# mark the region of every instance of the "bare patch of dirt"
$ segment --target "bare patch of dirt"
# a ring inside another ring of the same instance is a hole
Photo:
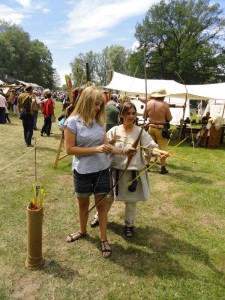
[[[225,227],[225,220],[221,218],[220,219],[218,215],[209,214],[206,213],[202,214],[201,215],[198,222],[202,225],[208,226],[210,225],[218,229],[224,229]]]
[[[40,287],[40,283],[35,279],[31,276],[25,276],[20,279],[16,285],[14,291],[11,295],[12,299],[34,300],[38,298],[36,298],[36,293]]]
[[[59,182],[66,184],[72,184],[72,175],[68,175],[64,174],[65,175],[60,175],[59,178]]]
[[[183,210],[176,207],[171,203],[169,202],[164,202],[154,208],[152,216],[153,218],[157,218],[163,215],[167,215],[171,217],[176,216],[183,215]]]

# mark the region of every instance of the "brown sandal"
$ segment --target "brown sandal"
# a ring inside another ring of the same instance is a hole
[[[112,251],[109,247],[108,241],[106,239],[105,241],[101,241],[102,254],[104,258],[108,258],[110,256]]]
[[[78,231],[78,232],[68,235],[66,241],[68,242],[66,243],[71,243],[81,238],[85,238],[83,237],[87,236],[87,232],[83,233],[82,233]]]
[[[134,229],[132,225],[131,227],[125,226],[125,233],[126,237],[130,237],[129,238],[133,236],[134,234]]]

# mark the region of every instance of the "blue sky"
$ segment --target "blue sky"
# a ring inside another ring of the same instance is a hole
[[[25,31],[29,33],[32,40],[37,39],[43,42],[48,48],[52,54],[53,58],[53,65],[57,70],[64,82],[64,75],[71,72],[70,63],[80,52],[85,53],[91,50],[94,52],[101,52],[106,46],[115,45],[121,45],[129,49],[131,48],[135,41],[134,35],[136,23],[142,21],[146,12],[155,1],[151,0],[53,0],[1,0],[0,7],[0,18],[21,26]]]
[[[0,18],[8,22],[20,25],[25,31],[29,33],[32,40],[37,39],[43,42],[48,48],[52,54],[53,60],[53,65],[61,76],[63,85],[65,74],[71,73],[70,63],[80,52],[85,53],[91,50],[94,52],[100,52],[107,46],[118,44],[130,50],[135,42],[134,34],[136,23],[142,21],[147,11],[153,3],[160,2],[156,0],[1,0],[0,7]],[[223,0],[215,1],[221,4],[221,8],[225,8],[225,4]]]

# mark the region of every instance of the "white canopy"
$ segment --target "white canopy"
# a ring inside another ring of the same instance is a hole
[[[147,79],[147,93],[150,94],[156,90],[164,88],[170,96],[174,98],[186,98],[186,95],[190,99],[197,99],[201,100],[214,99],[225,99],[225,83],[208,84],[200,85],[185,85],[175,82],[177,81],[171,80]],[[145,83],[145,79],[142,79],[129,76],[114,72],[113,77],[111,81],[105,88],[122,91],[125,91],[129,93],[145,94],[146,90]]]
[[[165,89],[169,96],[164,99],[171,104],[177,104],[184,105],[184,100],[187,96],[187,99],[205,100],[214,99],[214,104],[210,101],[206,111],[210,109],[210,113],[219,115],[225,117],[225,105],[222,100],[225,100],[225,83],[208,84],[200,85],[186,85],[178,83],[173,80],[158,80],[147,79],[147,94],[150,94],[157,90],[161,89]],[[122,91],[129,93],[144,94],[146,93],[146,84],[145,79],[136,78],[118,73],[114,71],[112,81],[104,88]],[[186,106],[185,112],[182,108],[170,108],[173,118],[173,124],[179,124],[181,118],[183,118],[183,114],[185,113],[184,118],[189,117],[190,113],[189,101],[187,101]],[[137,105],[139,114],[143,113],[143,109],[144,108],[140,109],[141,105],[136,102],[135,105]]]
[[[37,84],[33,83],[28,83],[23,81],[17,80],[15,81],[18,82],[18,83],[23,85],[26,86],[30,85],[34,88],[37,88],[42,87]]]
[[[188,95],[189,93],[197,96],[198,97],[197,99],[208,99],[225,100],[225,83],[215,83],[217,84],[212,84],[194,85],[187,85]],[[192,99],[196,99],[197,98],[194,98]]]
[[[146,90],[145,84],[146,84],[144,79],[135,78],[133,77],[114,72],[113,75],[112,81],[105,88],[122,91],[125,91],[129,93],[144,94],[145,94]],[[178,83],[173,80],[158,80],[148,79],[147,82],[147,93],[150,94],[154,91],[162,88],[166,90],[168,94],[172,95],[181,94],[186,95],[186,91],[184,85]]]

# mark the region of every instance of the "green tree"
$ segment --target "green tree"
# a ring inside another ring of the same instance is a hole
[[[21,28],[15,25],[11,25],[8,23],[0,20],[0,75],[3,80],[8,76],[23,81],[36,83],[44,87],[47,87],[51,89],[54,87],[54,77],[53,79],[54,70],[52,66],[53,60],[50,52],[46,46],[41,42],[37,40],[31,41],[28,33],[27,33]]]
[[[27,51],[28,53],[30,39],[29,34],[24,32],[23,30],[18,27],[14,25],[10,25],[5,22],[0,23],[1,30],[0,31],[0,43],[2,46],[0,57],[0,65],[7,71],[6,75],[12,76],[18,79],[23,80],[26,78],[24,76],[25,72],[23,65],[25,64],[26,56]]]
[[[225,21],[222,10],[218,4],[210,5],[209,0],[201,0],[197,1],[191,0],[172,0],[167,3],[163,0],[158,4],[152,6],[148,11],[142,23],[137,25],[135,36],[140,44],[140,47],[145,47],[146,51],[147,69],[148,78],[154,78],[175,79],[179,81],[174,72],[178,72],[186,83],[196,83],[217,82],[225,79],[223,72],[225,64],[225,59],[224,48],[220,46],[224,41],[224,37],[222,34],[225,28]],[[134,53],[132,63],[134,68],[136,53]]]
[[[106,47],[108,54],[107,52],[108,60],[108,66],[110,70],[125,74],[127,74],[128,70],[128,66],[127,62],[130,54],[130,51],[125,49],[123,46],[115,45],[113,45],[108,48],[108,50]]]
[[[25,67],[26,75],[25,74],[26,81],[30,82],[34,82],[42,86],[46,86],[50,88],[51,89],[55,88],[55,81],[54,77],[55,71],[52,65],[53,62],[51,53],[50,52],[47,47],[43,43],[38,40],[33,40],[35,41],[30,41],[30,46],[28,52],[27,50],[26,59],[26,63]]]
[[[74,83],[77,86],[83,85],[86,81],[86,63],[90,64],[89,65],[90,75],[92,83],[99,85],[105,85],[110,82],[111,76],[111,71],[116,71],[124,74],[128,74],[128,60],[130,52],[123,47],[118,45],[112,45],[103,49],[101,53],[94,53],[91,51],[85,54],[79,53],[78,57],[75,57],[71,64]]]
[[[145,60],[144,55],[144,50],[142,49],[138,49],[138,51],[134,51],[128,58],[128,62],[127,63],[129,67],[128,70],[128,75],[138,78],[144,78],[145,71],[144,70],[145,66],[144,65]]]
[[[92,52],[94,51],[89,51],[89,52],[85,54],[79,53],[78,57],[75,57],[73,61],[70,64],[70,65],[72,69],[72,73],[73,81],[75,86],[81,86],[85,84],[86,84],[87,80],[86,68],[86,64],[88,64],[91,82],[95,82],[96,78],[96,74],[95,70],[96,64],[96,54]]]
[[[96,56],[96,73],[98,76],[98,78],[97,83],[100,85],[105,85],[110,81],[111,77],[111,76],[108,64],[108,47],[104,48],[101,53],[97,53]]]

